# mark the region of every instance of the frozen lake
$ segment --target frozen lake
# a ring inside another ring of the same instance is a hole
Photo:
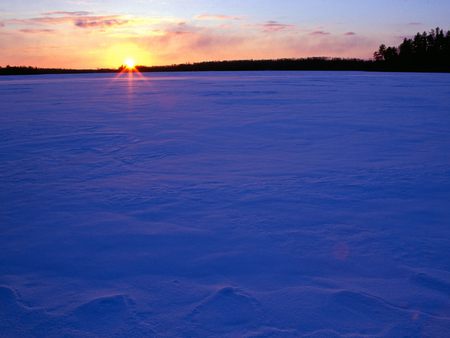
[[[244,72],[240,73],[151,74],[118,78],[113,75],[69,75],[0,77],[0,337],[393,337],[450,337],[450,74],[399,74],[344,72]]]

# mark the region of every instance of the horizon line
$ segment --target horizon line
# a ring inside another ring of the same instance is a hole
[[[254,58],[246,59],[231,59],[213,60],[191,61],[180,63],[150,65],[138,64],[133,67],[136,68],[147,68],[166,67],[170,67],[211,63],[241,62],[252,62],[275,61],[290,61],[313,60],[319,60],[330,61],[337,60],[359,61],[370,62],[375,60],[372,58],[345,57],[329,56],[310,56],[308,57],[294,57],[272,58],[264,58],[258,59]],[[126,66],[124,62],[115,68],[106,67],[84,68],[61,67],[45,66],[43,67],[31,65],[13,65],[9,64],[5,65],[0,65],[0,69],[9,68],[30,68],[40,70],[48,69],[49,70],[67,70],[84,71],[93,70],[91,71],[100,70],[112,70],[116,71]]]

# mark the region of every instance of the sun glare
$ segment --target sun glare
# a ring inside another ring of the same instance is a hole
[[[125,65],[128,70],[132,70],[134,69],[136,64],[135,65],[135,61],[131,58],[127,58],[124,62]]]

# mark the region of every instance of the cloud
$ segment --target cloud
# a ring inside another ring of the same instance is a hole
[[[61,24],[72,23],[74,18],[70,17],[34,17],[36,18],[18,19],[13,19],[7,20],[7,24],[16,25],[56,25]]]
[[[234,21],[230,17],[219,14],[202,14],[202,18],[186,20],[174,17],[160,17],[109,15],[96,15],[86,12],[53,11],[34,18],[23,18],[3,21],[7,26],[12,25],[12,30],[0,29],[3,41],[6,41],[5,34],[10,34],[8,45],[9,51],[39,46],[38,50],[42,56],[53,60],[53,55],[45,47],[51,42],[57,44],[61,54],[61,62],[68,66],[110,66],[122,60],[117,55],[129,49],[129,45],[136,46],[135,58],[142,64],[165,64],[212,60],[284,58],[316,56],[357,57],[369,57],[378,46],[378,39],[371,40],[362,33],[347,31],[335,32],[319,26],[305,27],[273,20],[269,21],[251,22],[245,18],[240,21]],[[53,31],[61,35],[62,39],[49,39]],[[38,57],[29,52],[30,61]]]
[[[219,14],[201,14],[195,17],[198,20],[240,20],[243,18],[238,16],[234,16]]]
[[[53,11],[49,12],[46,12],[41,15],[50,16],[61,16],[59,15],[68,16],[86,16],[91,14],[91,12],[85,11]]]
[[[317,36],[326,36],[332,34],[330,33],[325,31],[319,30],[318,31],[314,31],[310,33],[310,35]]]
[[[101,28],[117,26],[121,26],[133,22],[130,19],[117,15],[100,16],[80,15],[71,15],[69,16],[66,15],[62,16],[45,16],[33,18],[25,19],[12,19],[7,21],[8,24],[17,25],[33,26],[38,25],[51,25],[49,26],[58,25],[71,24],[77,27],[82,28]]]
[[[371,57],[373,52],[378,48],[379,42],[377,38],[358,34],[348,39],[348,36],[335,34],[319,34],[313,35],[309,34],[291,38],[285,48],[291,50],[298,55],[307,56],[341,57],[354,57],[367,58]]]
[[[66,0],[66,2],[70,4],[81,5],[85,5],[92,4],[93,1],[91,0]]]
[[[98,17],[94,18],[90,17],[92,18],[87,18],[79,19],[74,21],[75,26],[82,28],[102,28],[115,26],[119,26],[127,24],[130,21],[126,19],[114,18],[104,18]]]
[[[361,35],[355,35],[350,38],[343,33],[337,34],[332,34],[324,31],[311,35],[312,30],[307,31],[294,26],[273,21],[261,24],[251,25],[245,25],[248,29],[238,29],[224,30],[219,27],[204,26],[200,25],[170,23],[159,27],[158,34],[137,36],[131,39],[138,46],[151,51],[153,64],[165,64],[215,60],[283,58],[307,57],[312,56],[345,57],[369,57],[377,46],[377,42],[372,41]],[[275,29],[276,34],[269,34],[262,28],[264,24],[269,24],[270,29]],[[282,26],[278,30],[278,25]]]
[[[37,34],[42,33],[51,33],[55,31],[52,29],[20,29],[20,32],[25,33]]]
[[[287,29],[291,29],[295,27],[294,25],[281,23],[276,21],[267,21],[266,23],[262,24],[263,30],[266,32],[275,32],[282,31]]]

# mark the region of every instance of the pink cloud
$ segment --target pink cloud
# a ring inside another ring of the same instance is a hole
[[[294,25],[288,24],[280,23],[276,21],[267,21],[266,23],[262,24],[263,30],[267,32],[275,32],[282,31],[287,29],[291,29],[295,27]]]
[[[214,60],[285,58],[291,58],[315,56],[346,57],[369,57],[378,47],[378,40],[351,32],[331,34],[322,27],[302,28],[294,25],[272,20],[258,23],[228,21],[222,17],[213,25],[209,22],[195,21],[154,20],[150,18],[113,15],[89,15],[60,12],[48,12],[53,14],[27,19],[5,20],[6,25],[17,25],[13,30],[1,29],[2,35],[6,31],[10,36],[8,43],[9,59],[27,48],[36,46],[43,60],[54,58],[54,53],[43,47],[50,40],[48,34],[52,32],[65,33],[77,30],[77,34],[65,34],[63,39],[57,42],[60,53],[61,63],[68,67],[100,67],[111,61],[105,57],[104,46],[120,46],[127,43],[151,55],[148,59],[138,60],[143,64],[166,64]],[[140,29],[112,31],[108,27],[121,27],[127,27],[135,25]],[[35,60],[37,53],[29,52],[30,60]],[[0,56],[0,60],[8,60],[6,55]],[[222,25],[228,25],[230,29],[223,29]],[[89,34],[89,39],[85,39],[85,34]],[[44,61],[39,65],[46,65]],[[96,33],[102,31],[101,35]]]
[[[279,30],[277,34],[265,34],[265,30],[250,31],[228,30],[223,30],[216,27],[205,27],[186,24],[182,25],[170,24],[159,31],[158,35],[137,37],[133,42],[152,51],[154,64],[165,64],[217,60],[284,58],[291,58],[317,56],[340,57],[369,57],[377,47],[377,43],[371,40],[359,35],[349,39],[343,34],[339,36],[328,33],[311,35],[310,33],[295,29],[296,34],[292,34],[289,30]]]
[[[51,33],[55,31],[52,29],[20,29],[20,32],[25,33],[37,34],[42,33]]]
[[[196,19],[201,20],[241,20],[242,18],[238,16],[234,16],[219,14],[201,14],[197,16],[196,15]]]
[[[118,26],[127,24],[130,20],[112,18],[114,19],[108,18],[85,18],[87,19],[82,18],[84,19],[79,19],[74,21],[75,26],[82,28],[102,28],[107,27]]]
[[[8,20],[7,24],[20,25],[55,25],[72,24],[77,27],[82,28],[100,28],[124,25],[130,22],[129,20],[117,15],[101,16],[95,16],[76,15],[72,16],[47,16],[25,19],[14,19]]]
[[[319,30],[317,31],[311,32],[310,35],[321,36],[325,36],[330,35],[330,33],[325,31]]]
[[[50,16],[58,15],[71,16],[86,16],[91,14],[91,12],[85,11],[50,11],[52,12],[47,12],[43,13],[43,15]]]

